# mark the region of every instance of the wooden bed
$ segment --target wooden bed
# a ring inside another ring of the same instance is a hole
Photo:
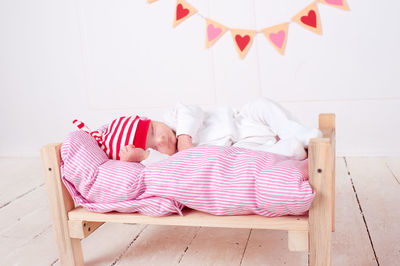
[[[50,209],[61,265],[85,265],[80,241],[92,233],[105,222],[144,224],[193,226],[284,230],[288,231],[288,248],[292,251],[309,251],[309,266],[331,266],[331,233],[334,229],[335,175],[335,114],[319,114],[319,127],[323,134],[323,138],[316,138],[311,140],[308,148],[309,168],[309,182],[317,193],[307,216],[289,216],[270,218],[257,215],[233,216],[217,216],[193,210],[185,210],[183,216],[175,215],[163,217],[150,217],[134,213],[130,214],[118,213],[96,213],[87,211],[81,207],[76,207],[61,179],[60,168],[60,153],[61,143],[45,145],[41,150],[41,156]]]

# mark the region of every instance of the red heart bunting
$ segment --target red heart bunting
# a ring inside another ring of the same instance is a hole
[[[235,40],[240,50],[243,52],[243,51],[247,46],[250,41],[250,36],[248,35],[246,35],[242,37],[242,36],[238,34],[238,35],[235,36]]]
[[[187,16],[189,13],[190,12],[189,9],[183,7],[182,4],[178,4],[177,6],[176,13],[176,20],[179,20]]]
[[[316,28],[317,24],[316,19],[316,12],[313,10],[311,10],[309,11],[307,16],[303,16],[301,17],[301,21],[305,24],[312,27]]]

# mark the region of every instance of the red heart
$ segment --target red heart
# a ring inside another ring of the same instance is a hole
[[[183,18],[189,14],[189,9],[183,8],[182,4],[178,4],[177,6],[176,13],[176,20],[179,20]]]
[[[235,40],[240,50],[243,52],[243,51],[246,47],[250,41],[250,36],[248,35],[243,36],[243,37],[240,35],[236,35],[235,38]]]
[[[316,14],[314,10],[311,10],[309,11],[307,16],[303,16],[301,17],[301,21],[305,24],[312,27],[316,28],[317,24],[316,19]]]

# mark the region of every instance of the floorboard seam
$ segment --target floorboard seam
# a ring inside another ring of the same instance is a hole
[[[190,241],[183,252],[178,261],[178,264],[182,263],[181,262],[181,261],[185,255],[189,247],[198,234],[198,233],[201,228],[200,226],[198,229],[191,240]]]
[[[241,258],[239,266],[240,265],[242,265],[243,259],[245,255],[245,253],[247,249],[248,243],[253,229],[250,229],[249,235],[247,239],[245,247]]]
[[[390,167],[386,162],[385,164],[387,168],[388,168],[392,175],[394,177],[398,184],[400,184],[400,181],[399,180],[394,173]]]
[[[139,237],[142,233],[148,226],[149,225],[145,225],[140,231],[128,245],[125,249],[120,255],[120,256],[117,257],[111,265],[112,266],[116,265],[120,260],[126,253],[133,244]]]
[[[25,196],[39,188],[43,186],[45,184],[43,183],[41,184],[40,185],[33,188],[23,193],[11,200],[1,205],[0,208],[1,209],[5,207],[14,201],[19,199]]]
[[[51,266],[55,265],[59,260],[58,257],[57,259],[53,261],[50,265]]]
[[[39,237],[48,231],[52,229],[52,225],[51,224],[49,225],[43,230],[34,236],[32,239],[35,239]]]
[[[343,157],[350,181],[351,181],[352,188],[354,192],[359,208],[360,212],[362,216],[363,220],[369,239],[374,255],[376,262],[378,266],[380,265],[379,262],[373,243],[369,230],[365,217],[363,212],[362,207],[359,200],[357,192],[352,179],[351,176],[347,162],[346,157]]]

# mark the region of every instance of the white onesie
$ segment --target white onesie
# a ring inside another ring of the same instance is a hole
[[[176,132],[176,136],[186,134],[192,137],[193,146],[206,145],[234,146],[275,153],[287,156],[291,156],[295,159],[301,160],[307,157],[305,150],[311,138],[319,137],[323,136],[317,128],[308,128],[299,123],[289,112],[275,102],[265,98],[261,98],[247,104],[239,110],[235,110],[229,107],[216,108],[212,110],[206,111],[197,106],[192,106],[179,104],[174,108],[166,113],[164,117],[164,122]],[[146,165],[163,159],[168,157],[168,155],[162,154],[152,149],[149,156],[146,160],[141,162]]]

